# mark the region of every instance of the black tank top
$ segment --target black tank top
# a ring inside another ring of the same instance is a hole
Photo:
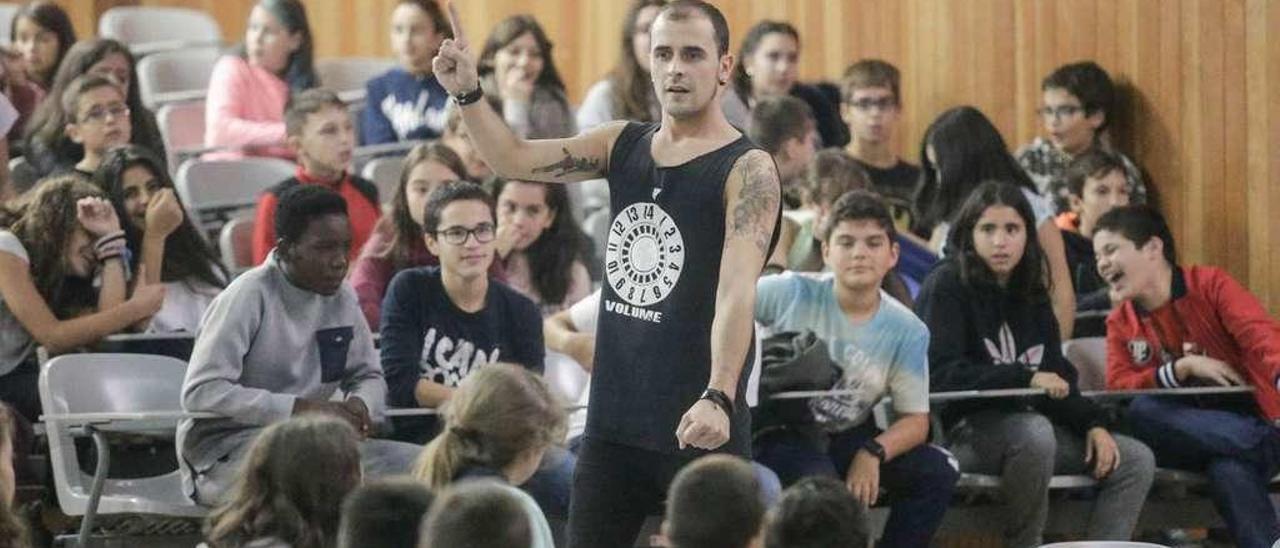
[[[611,153],[608,177],[613,218],[607,238],[602,295],[586,435],[612,442],[670,454],[679,453],[675,432],[680,419],[706,388],[711,371],[711,333],[725,232],[725,183],[737,159],[756,147],[745,137],[675,167],[657,167],[650,149],[658,124],[629,123],[619,136]],[[750,417],[744,398],[755,345],[754,336],[738,383],[736,411],[731,422],[731,441],[720,450],[748,457],[750,453]]]

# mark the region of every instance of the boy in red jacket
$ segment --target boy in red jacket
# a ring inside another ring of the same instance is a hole
[[[1198,385],[1253,385],[1255,393],[1245,400],[1142,397],[1133,400],[1129,416],[1135,435],[1154,450],[1158,465],[1203,472],[1209,476],[1215,502],[1241,547],[1270,547],[1280,536],[1280,526],[1268,495],[1267,482],[1280,471],[1280,392],[1276,391],[1280,370],[1280,327],[1254,296],[1222,270],[1211,267],[1179,267],[1167,223],[1157,211],[1146,206],[1126,206],[1112,210],[1097,221],[1093,243],[1099,272],[1109,285],[1112,301],[1119,303],[1107,319],[1107,382],[1110,389],[1169,388]]]

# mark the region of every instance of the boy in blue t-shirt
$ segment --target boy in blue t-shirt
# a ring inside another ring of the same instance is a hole
[[[836,200],[822,234],[822,255],[830,272],[816,275],[787,273],[760,279],[754,318],[772,332],[810,330],[827,343],[829,354],[843,373],[835,388],[849,394],[811,399],[809,408],[830,442],[825,451],[809,442],[804,435],[787,429],[766,434],[755,441],[755,458],[775,471],[786,485],[808,476],[841,477],[865,507],[875,503],[882,485],[892,494],[891,513],[881,542],[887,546],[926,546],[942,519],[959,475],[955,462],[946,451],[926,443],[929,429],[928,370],[927,357],[929,334],[927,327],[907,308],[880,289],[883,278],[895,265],[899,254],[893,218],[882,198],[866,191],[852,191]],[[876,426],[872,411],[876,403],[889,396],[898,419],[884,432]]]

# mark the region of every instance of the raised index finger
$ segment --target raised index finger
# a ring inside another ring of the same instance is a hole
[[[465,35],[455,3],[451,0],[439,0],[446,8],[451,28],[455,42],[465,45],[466,41]]]

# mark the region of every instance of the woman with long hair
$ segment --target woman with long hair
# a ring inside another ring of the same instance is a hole
[[[48,89],[69,48],[76,42],[75,30],[66,12],[54,2],[49,0],[33,0],[20,7],[13,17],[10,32],[10,41],[25,60],[28,79],[42,89]]]
[[[382,301],[389,283],[396,273],[404,269],[438,264],[438,258],[429,251],[425,244],[422,225],[428,196],[443,183],[466,179],[466,169],[461,159],[449,147],[437,142],[416,145],[404,160],[399,183],[390,205],[390,211],[379,219],[371,237],[365,244],[352,270],[351,283],[356,292],[361,308],[372,329],[377,330],[380,323]],[[501,268],[495,260],[491,273],[501,277]]]
[[[787,22],[765,20],[754,25],[744,36],[733,72],[730,86],[722,100],[725,115],[734,126],[745,129],[749,122],[749,114],[756,102],[764,97],[790,95],[804,101],[812,110],[820,140],[819,149],[829,147],[844,147],[850,139],[849,130],[841,118],[836,101],[818,88],[799,82],[800,37],[796,28]]]
[[[347,421],[321,414],[313,414],[273,424],[261,432],[246,456],[237,483],[226,501],[210,515],[206,532],[211,548],[328,548],[336,543],[343,499],[362,481],[358,433]]]
[[[1047,515],[1049,481],[1054,474],[1088,474],[1098,481],[1099,492],[1086,527],[1088,540],[1129,540],[1138,516],[1131,509],[1141,507],[1154,476],[1154,457],[1148,448],[1135,440],[1110,433],[1107,411],[1079,393],[1076,369],[1062,356],[1058,329],[1045,280],[1046,257],[1033,233],[1035,215],[1021,188],[1004,182],[986,182],[974,189],[959,209],[948,237],[948,256],[927,276],[917,301],[917,312],[930,329],[930,385],[934,391],[988,390],[1023,388],[1043,389],[1044,396],[974,400],[950,404],[941,415],[962,471],[1000,475],[1008,508],[1005,534],[1006,546],[1039,546]]]
[[[145,264],[148,279],[144,283],[164,284],[166,291],[164,305],[150,320],[147,330],[153,332],[196,331],[205,310],[220,290],[226,286],[228,275],[217,256],[185,214],[185,209],[176,194],[173,183],[159,158],[143,147],[131,145],[110,150],[94,175],[94,182],[108,197],[122,222],[127,241],[131,249],[136,250],[131,266],[136,270],[139,264]]]
[[[38,373],[35,346],[44,346],[52,354],[60,354],[123,330],[158,311],[165,297],[162,286],[144,283],[136,285],[132,297],[126,298],[125,266],[128,253],[125,236],[114,208],[99,190],[77,176],[63,176],[46,181],[14,207],[0,212],[0,263],[0,400],[8,403],[30,420],[36,420],[41,412],[36,387]],[[74,287],[86,287],[95,276],[99,281],[96,304],[76,299]],[[145,266],[135,274],[146,278]]]
[[[651,42],[650,37],[650,26],[668,0],[632,0],[623,24],[618,60],[608,75],[590,87],[576,113],[576,119],[579,130],[586,130],[608,121],[623,120],[642,122],[651,122],[660,119],[660,109],[649,72]]]
[[[59,98],[76,78],[88,74],[112,77],[124,93],[124,103],[128,108],[130,131],[129,143],[145,147],[165,159],[165,147],[154,116],[142,103],[137,83],[136,64],[133,55],[123,43],[110,39],[93,39],[76,43],[68,51],[49,88],[49,97]],[[65,111],[60,100],[46,100],[39,105],[27,127],[27,159],[41,175],[72,168],[85,154],[84,146],[67,137],[65,127],[73,114]]]
[[[530,15],[515,15],[500,21],[486,39],[478,61],[478,71],[482,88],[490,102],[516,134],[525,138],[538,139],[568,137],[575,133],[575,125],[572,112],[568,104],[564,83],[556,69],[552,55],[552,44],[540,24]]]
[[[1048,261],[1048,269],[1045,275],[1053,300],[1053,307],[1061,336],[1069,340],[1074,326],[1075,296],[1071,286],[1063,238],[1053,219],[1053,212],[1047,201],[1037,193],[1035,185],[1009,152],[1003,137],[986,116],[972,106],[961,106],[944,111],[927,129],[920,148],[921,180],[917,190],[916,202],[918,223],[915,232],[929,239],[934,252],[952,253],[943,247],[949,240],[950,220],[977,186],[987,180],[1007,181],[1019,188],[1032,208],[1035,222],[1031,224]]]
[[[571,214],[572,205],[565,185],[501,179],[495,177],[492,181],[492,192],[496,199],[498,224],[497,251],[503,261],[507,284],[538,304],[544,316],[548,316],[573,304],[591,292],[591,277],[587,265],[593,264],[591,244]]]
[[[285,107],[290,95],[320,85],[314,67],[313,40],[304,3],[299,0],[259,0],[251,11],[244,40],[230,55],[223,56],[213,67],[206,104],[205,145],[209,147],[227,147],[239,150],[219,156],[263,155],[293,158],[294,153],[285,146],[286,136],[284,117]]]

